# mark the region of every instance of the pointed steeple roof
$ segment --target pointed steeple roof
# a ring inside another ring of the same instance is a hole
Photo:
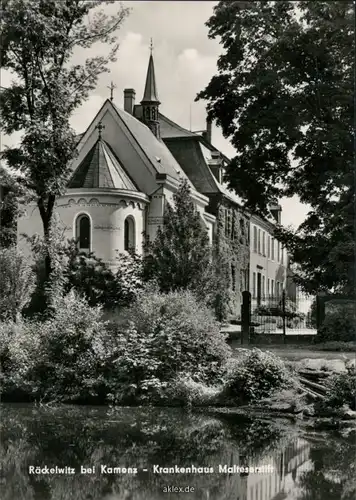
[[[147,75],[145,87],[143,99],[142,99],[141,103],[146,102],[151,102],[159,104],[160,102],[158,98],[155,75],[153,56],[152,55],[152,50],[151,52],[149,60]]]
[[[110,147],[106,142],[99,138],[76,169],[71,178],[68,184],[68,188],[111,188],[132,190],[137,191],[136,187],[112,151]]]

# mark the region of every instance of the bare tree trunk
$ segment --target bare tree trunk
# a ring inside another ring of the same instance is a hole
[[[49,195],[47,203],[47,207],[45,207],[45,203],[43,197],[39,198],[37,203],[41,217],[43,225],[44,234],[44,238],[46,245],[46,253],[44,262],[45,266],[45,281],[48,282],[52,269],[51,257],[49,251],[50,234],[50,230],[55,200],[55,195]]]

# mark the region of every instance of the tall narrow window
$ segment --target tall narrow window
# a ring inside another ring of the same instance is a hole
[[[261,229],[258,229],[258,253],[261,254]]]
[[[259,306],[261,302],[262,290],[262,278],[261,273],[258,272],[257,275],[257,302]]]
[[[257,252],[257,227],[255,226],[253,226],[253,248],[254,252]]]
[[[232,263],[231,268],[231,273],[232,287],[232,291],[235,291],[236,289],[236,274],[235,267]]]
[[[267,248],[268,254],[268,258],[272,257],[271,256],[270,245],[271,247],[271,238],[272,237],[268,236],[268,250]]]
[[[265,289],[265,276],[262,276],[262,297],[264,300],[266,292]]]
[[[280,262],[280,243],[278,240],[277,245],[277,262]]]
[[[265,231],[263,231],[262,238],[262,253],[265,257],[266,253],[266,247],[265,249],[266,241],[266,235]]]
[[[274,281],[272,278],[271,283],[271,293],[272,299],[275,295],[274,282]]]
[[[273,238],[271,238],[271,259],[274,260],[275,258],[275,239]]]
[[[230,215],[228,209],[225,209],[225,236],[228,237],[229,237],[230,231]]]
[[[284,254],[285,250],[283,246],[282,245],[281,252],[281,264],[284,265]]]
[[[76,222],[76,237],[79,250],[89,252],[91,248],[91,225],[89,216],[85,214],[82,214],[77,217]]]
[[[270,295],[270,278],[268,278],[267,283],[267,297],[271,296]]]
[[[257,297],[256,296],[256,274],[257,273],[253,272],[253,298]]]
[[[135,248],[135,222],[132,216],[128,216],[125,220],[124,225],[124,248],[126,252]]]

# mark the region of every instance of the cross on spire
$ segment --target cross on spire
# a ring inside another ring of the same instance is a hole
[[[113,101],[113,91],[116,87],[116,86],[111,80],[111,85],[106,87],[109,89],[110,89],[110,100]]]
[[[150,41],[150,52],[152,56],[153,48],[153,40],[151,36]]]
[[[101,140],[101,134],[103,129],[105,129],[105,126],[101,124],[103,123],[100,121],[98,125],[94,128],[98,129],[98,139]]]

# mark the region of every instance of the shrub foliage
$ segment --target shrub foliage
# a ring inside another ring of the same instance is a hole
[[[346,365],[346,372],[340,373],[332,376],[328,384],[327,401],[328,405],[334,407],[340,407],[346,404],[353,410],[356,410],[356,369],[355,364],[350,363]]]
[[[346,309],[342,310],[338,309],[331,314],[327,315],[322,325],[318,331],[316,338],[317,343],[318,342],[337,341],[348,342],[356,341],[356,315],[354,311]]]
[[[212,383],[217,380],[220,371],[230,354],[230,350],[225,341],[225,336],[219,333],[219,325],[208,308],[197,301],[191,292],[174,292],[162,294],[155,290],[148,289],[140,293],[135,304],[128,309],[121,324],[102,322],[102,308],[89,306],[87,300],[73,291],[55,299],[49,317],[41,322],[25,320],[20,324],[4,323],[0,324],[0,333],[3,343],[1,350],[2,392],[8,399],[17,394],[19,389],[31,399],[50,401],[77,402],[84,401],[88,402],[141,403],[166,401],[170,394],[168,390],[182,374],[188,375],[196,383]]]
[[[129,329],[119,334],[122,340],[123,349],[117,360],[117,369],[120,373],[120,380],[126,381],[122,386],[122,398],[132,397],[140,399],[150,398],[152,400],[161,398],[169,383],[180,374],[190,375],[195,382],[216,382],[222,366],[229,356],[230,350],[225,341],[225,335],[221,334],[218,323],[209,309],[197,300],[192,292],[186,291],[163,294],[155,290],[141,292],[135,305],[127,311],[126,321],[130,324]]]
[[[247,402],[257,400],[268,396],[278,389],[290,386],[292,382],[290,373],[282,359],[269,352],[265,352],[255,348],[241,354],[239,358],[233,360],[228,364],[225,375],[224,392],[223,390],[224,397],[237,401]]]
[[[31,264],[26,257],[17,251],[16,247],[0,249],[0,319],[7,317],[14,319],[18,316],[29,302],[35,287],[36,277],[31,268]]]

